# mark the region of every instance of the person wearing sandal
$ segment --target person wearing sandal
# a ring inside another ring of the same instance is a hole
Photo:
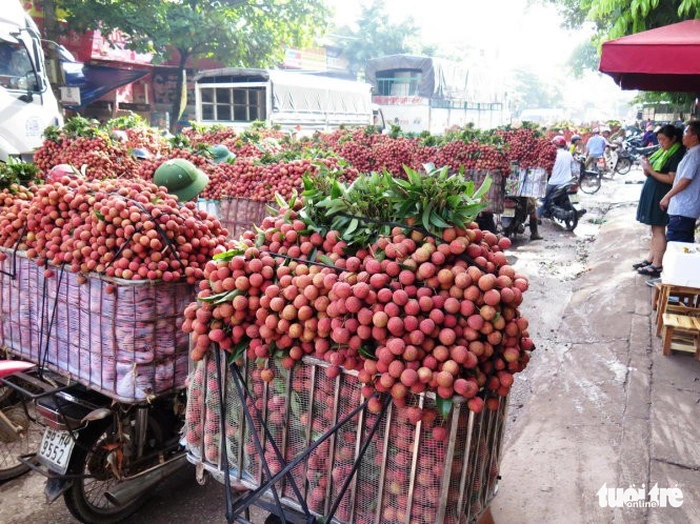
[[[667,232],[667,241],[694,243],[694,238],[696,221],[700,215],[700,121],[692,121],[687,125],[683,134],[683,143],[687,148],[687,153],[679,165],[673,184],[673,188],[663,197],[660,203],[661,209],[668,210],[669,220]]]
[[[669,220],[668,215],[659,205],[663,197],[671,190],[676,171],[685,153],[682,143],[681,131],[673,125],[666,125],[658,130],[657,135],[658,141],[661,146],[649,159],[644,158],[641,163],[646,180],[641,193],[637,211],[636,221],[651,226],[651,236],[650,249],[646,258],[633,266],[640,274],[652,277],[658,277],[662,270],[662,261],[666,246],[666,226]]]

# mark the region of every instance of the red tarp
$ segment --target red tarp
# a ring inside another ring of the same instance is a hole
[[[599,70],[611,76],[622,89],[635,89],[651,91],[676,91],[700,93],[700,20],[688,20],[682,22],[623,37],[603,43]]]

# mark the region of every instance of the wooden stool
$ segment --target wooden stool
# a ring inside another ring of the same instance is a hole
[[[692,314],[696,312],[700,315],[700,289],[661,283],[659,284],[658,297],[656,304],[657,315],[656,330],[656,336],[660,336],[662,329],[663,319],[663,315],[668,311],[677,313]],[[678,297],[679,303],[669,305],[669,300],[671,296]],[[677,308],[686,308],[679,310]]]
[[[692,316],[678,314],[664,313],[662,319],[663,323],[661,336],[662,340],[663,355],[667,356],[671,354],[671,350],[694,352],[696,360],[700,360],[700,318]],[[674,336],[679,336],[674,342]]]

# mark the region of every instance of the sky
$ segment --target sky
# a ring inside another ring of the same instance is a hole
[[[484,49],[488,56],[497,56],[494,66],[506,70],[524,68],[538,74],[544,79],[555,79],[565,85],[565,99],[571,103],[583,102],[587,99],[601,102],[601,116],[611,110],[606,106],[630,99],[634,93],[622,92],[607,76],[596,73],[586,74],[584,80],[574,80],[566,69],[566,63],[575,47],[591,36],[592,28],[572,32],[562,28],[562,20],[554,7],[526,0],[415,0],[383,0],[392,22],[401,22],[411,15],[421,30],[421,40],[427,43],[434,43],[447,50],[466,45]],[[347,25],[359,15],[362,2],[358,0],[326,0],[336,13],[335,21],[339,25]]]
[[[504,65],[534,67],[539,70],[550,71],[566,61],[572,48],[586,37],[584,32],[569,32],[560,28],[561,23],[555,8],[539,5],[527,6],[527,0],[415,0],[383,0],[392,21],[399,22],[411,15],[421,28],[423,41],[436,43],[447,48],[457,44],[466,44],[484,48],[488,53],[497,52]],[[336,22],[343,25],[359,16],[360,0],[326,0],[336,11]]]

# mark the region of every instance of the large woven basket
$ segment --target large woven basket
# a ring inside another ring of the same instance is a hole
[[[345,524],[374,523],[446,523],[473,522],[484,512],[496,492],[507,401],[504,397],[497,411],[486,410],[477,415],[469,411],[463,401],[456,400],[450,417],[414,425],[408,421],[407,408],[390,406],[361,463],[356,479],[341,501],[334,521]],[[249,408],[256,406],[263,411],[267,426],[285,459],[289,461],[306,449],[313,441],[361,403],[361,387],[354,372],[344,372],[334,380],[325,376],[325,362],[307,358],[291,371],[275,366],[276,378],[269,384],[263,382],[256,368],[243,370],[254,397],[248,399]],[[186,433],[189,460],[213,473],[220,480],[227,472],[233,481],[254,489],[260,485],[263,472],[251,430],[244,417],[242,404],[226,368],[217,373],[214,358],[197,363],[189,382]],[[376,419],[376,415],[364,414],[352,420],[291,472],[311,511],[326,516],[359,451],[362,439]],[[273,473],[280,470],[280,463],[256,421],[255,427],[265,447],[265,458]],[[287,507],[298,509],[290,481],[281,481],[277,486]],[[427,396],[417,396],[408,403],[430,408],[436,404]],[[229,471],[224,471],[222,440],[228,453]],[[441,427],[445,438],[439,441],[434,438],[435,427]],[[223,387],[225,402],[223,411],[219,401],[219,390]],[[220,431],[223,413],[226,436],[223,440]]]
[[[188,364],[188,337],[181,329],[184,309],[194,298],[194,287],[184,282],[173,283],[111,279],[95,274],[88,275],[87,283],[78,284],[78,275],[54,267],[55,276],[45,279],[44,270],[22,253],[3,250],[8,258],[0,264],[0,341],[11,353],[69,377],[116,400],[131,403],[162,395],[185,386]]]

